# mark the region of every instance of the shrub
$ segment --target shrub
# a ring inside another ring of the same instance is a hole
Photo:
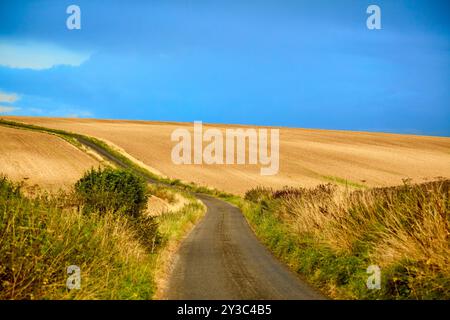
[[[92,169],[85,174],[75,185],[76,192],[81,199],[88,211],[94,210],[103,213],[110,211],[123,213],[132,217],[138,217],[146,207],[148,196],[146,183],[144,179],[127,170],[107,168],[103,169]]]
[[[244,198],[246,200],[257,203],[263,200],[269,200],[272,198],[273,190],[269,188],[259,186],[257,187],[252,189],[246,192]]]
[[[162,237],[158,229],[159,225],[156,217],[146,215],[142,215],[132,220],[133,228],[135,232],[135,237],[148,252],[153,253],[159,248],[162,243]]]
[[[300,198],[306,198],[310,197],[321,198],[325,198],[333,195],[336,190],[337,185],[329,184],[321,184],[312,189],[299,187],[290,187],[286,186],[279,190],[273,191],[273,198],[277,199]]]
[[[0,176],[0,193],[2,197],[6,200],[7,198],[14,197],[19,197],[21,194],[19,185],[16,185],[9,181],[6,177],[2,176]]]

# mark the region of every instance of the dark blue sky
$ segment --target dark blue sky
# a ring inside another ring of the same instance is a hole
[[[0,113],[5,114],[186,121],[200,120],[206,122],[253,124],[335,129],[363,130],[450,136],[450,1],[341,0],[319,1],[100,1],[4,1],[0,2]],[[366,8],[371,4],[379,4],[382,14],[382,30],[368,30],[366,26]],[[66,25],[66,7],[75,3],[81,7],[82,30],[67,30]]]

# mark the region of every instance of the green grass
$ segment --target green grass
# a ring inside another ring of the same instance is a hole
[[[250,223],[256,235],[281,261],[288,265],[290,269],[299,274],[315,287],[320,289],[326,295],[333,298],[370,298],[370,295],[357,295],[354,291],[369,293],[364,287],[366,275],[364,271],[365,262],[364,259],[344,255],[339,256],[328,248],[322,245],[317,241],[307,236],[301,237],[295,234],[287,224],[279,220],[273,212],[265,210],[259,205],[252,204],[248,202],[243,202],[240,206],[244,214]],[[330,295],[329,289],[334,287],[340,291]],[[350,286],[346,279],[352,279],[352,283]]]
[[[321,176],[323,179],[329,182],[334,183],[348,187],[350,187],[358,189],[367,189],[367,186],[363,184],[351,181],[350,180],[334,176]]]
[[[281,260],[329,297],[339,299],[450,299],[450,270],[449,265],[450,251],[448,239],[450,228],[450,180],[416,185],[408,185],[391,188],[381,188],[337,194],[336,188],[323,186],[315,189],[298,189],[296,193],[291,189],[269,194],[269,189],[254,190],[248,193],[248,200],[234,201],[242,210],[259,239]],[[379,265],[381,269],[381,290],[370,290],[366,288],[367,275],[366,270],[369,265]]]
[[[203,215],[205,210],[203,206],[199,203],[195,202],[191,202],[191,203],[182,208],[180,211],[172,213],[165,213],[157,217],[157,220],[159,224],[159,230],[163,238],[165,243],[172,241],[180,241],[186,234],[186,230],[192,227]]]

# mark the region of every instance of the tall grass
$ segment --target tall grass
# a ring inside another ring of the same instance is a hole
[[[85,208],[83,203],[75,192],[61,193],[57,195],[44,195],[28,198],[22,194],[18,185],[12,183],[5,178],[0,178],[0,299],[152,299],[156,291],[158,271],[169,258],[168,247],[181,238],[191,225],[199,219],[204,211],[199,204],[191,204],[175,213],[167,213],[160,217],[139,216],[135,217],[113,211],[100,212]],[[81,273],[81,288],[69,290],[66,285],[68,275],[67,268],[72,265],[79,266]]]
[[[0,179],[0,299],[147,299],[151,297],[155,289],[153,281],[152,258],[146,251],[136,238],[130,221],[122,215],[112,214],[108,212],[102,215],[92,212],[87,215],[70,204],[74,200],[70,195],[48,196],[29,199],[20,194],[17,188],[5,179]],[[69,265],[77,265],[81,270],[81,290],[66,289],[67,269]]]
[[[399,187],[354,191],[345,191],[333,185],[323,185],[313,189],[285,189],[276,191],[262,188],[251,190],[246,196],[247,201],[242,207],[257,233],[275,253],[288,263],[295,270],[303,274],[312,282],[319,286],[331,297],[340,298],[431,299],[450,299],[450,196],[450,180],[415,185],[407,184]],[[382,269],[382,290],[368,290],[365,285],[367,279],[366,268],[374,263]]]

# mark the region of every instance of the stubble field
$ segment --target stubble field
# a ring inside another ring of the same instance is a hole
[[[192,123],[170,123],[143,121],[133,121],[21,117],[4,117],[7,119],[94,136],[117,146],[156,171],[166,176],[216,188],[226,191],[241,194],[255,186],[262,185],[279,189],[285,185],[311,187],[324,182],[333,182],[354,187],[388,186],[401,184],[403,179],[411,179],[415,182],[422,182],[439,177],[450,177],[450,138],[362,132],[318,130],[289,128],[280,128],[280,169],[278,175],[268,176],[260,176],[260,165],[175,165],[171,159],[171,151],[176,142],[171,141],[170,136],[175,129],[182,128],[192,129]],[[48,179],[62,179],[66,176],[55,173],[66,170],[67,177],[72,178],[74,170],[73,151],[71,146],[65,146],[66,149],[57,147],[58,151],[69,159],[67,166],[53,172],[43,172],[33,168],[37,177]],[[25,142],[10,136],[11,143],[1,146],[4,150]],[[77,154],[83,168],[92,166],[92,160]],[[211,127],[222,129],[233,127],[228,125],[204,125],[204,130]],[[21,156],[10,154],[10,163],[16,161]],[[53,138],[42,135],[42,139],[50,143]],[[32,167],[37,168],[43,166],[38,162],[34,162]],[[34,143],[28,143],[29,148]],[[4,157],[4,151],[0,156]],[[28,175],[33,176],[31,171]]]
[[[58,137],[43,133],[0,126],[0,174],[6,175],[10,179],[17,182],[23,182],[27,188],[31,188],[36,185],[43,189],[50,191],[56,191],[61,188],[64,189],[70,186],[81,177],[83,173],[91,167],[95,167],[99,165],[99,161]]]

